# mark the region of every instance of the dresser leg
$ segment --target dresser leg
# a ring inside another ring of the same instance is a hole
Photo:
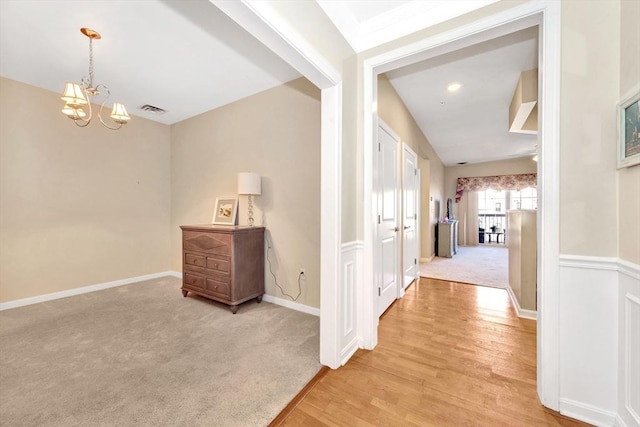
[[[183,289],[182,292],[183,297],[187,297],[188,293],[188,291]]]
[[[261,295],[256,298],[257,302],[257,303],[261,303],[263,298],[263,296]]]
[[[237,305],[234,305],[230,306],[230,309],[233,314],[236,314],[238,310],[238,306]]]

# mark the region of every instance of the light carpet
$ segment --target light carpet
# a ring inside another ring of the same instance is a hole
[[[0,425],[13,426],[266,426],[319,370],[319,318],[265,302],[258,304],[254,301],[241,305],[237,314],[233,316],[227,306],[197,297],[182,298],[179,279],[168,277],[0,312]]]
[[[508,288],[508,250],[505,246],[494,245],[496,246],[476,246],[458,247],[458,253],[451,258],[435,257],[430,263],[420,263],[420,276],[425,277],[499,288]]]

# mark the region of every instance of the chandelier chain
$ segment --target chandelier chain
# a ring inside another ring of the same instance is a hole
[[[93,86],[94,73],[93,60],[93,48],[92,44],[93,40],[92,38],[89,38],[89,75],[87,85],[86,85],[88,89],[95,89]]]
[[[92,45],[93,39],[89,37],[89,51],[90,55],[89,62],[89,75],[90,85],[93,86],[94,71],[93,62],[93,49]]]

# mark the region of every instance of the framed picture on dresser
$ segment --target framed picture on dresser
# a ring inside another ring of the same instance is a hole
[[[220,225],[236,225],[238,199],[234,197],[218,197],[216,199],[212,221],[213,224]]]
[[[640,164],[640,89],[636,89],[633,93],[623,99],[618,105],[618,164],[618,168],[627,167]]]

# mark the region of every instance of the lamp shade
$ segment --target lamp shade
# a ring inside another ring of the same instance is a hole
[[[261,195],[261,176],[256,173],[247,172],[238,173],[238,194],[243,195]]]
[[[61,99],[67,104],[71,106],[80,105],[84,105],[88,104],[88,102],[84,95],[80,85],[70,82],[66,82],[64,90]]]
[[[65,104],[65,106],[62,110],[62,112],[70,118],[74,120],[82,119],[87,116],[86,115],[86,114],[82,108],[76,105],[73,105]]]
[[[112,112],[110,116],[116,123],[121,124],[126,124],[130,120],[130,116],[128,114],[124,105],[116,102],[113,106]]]

